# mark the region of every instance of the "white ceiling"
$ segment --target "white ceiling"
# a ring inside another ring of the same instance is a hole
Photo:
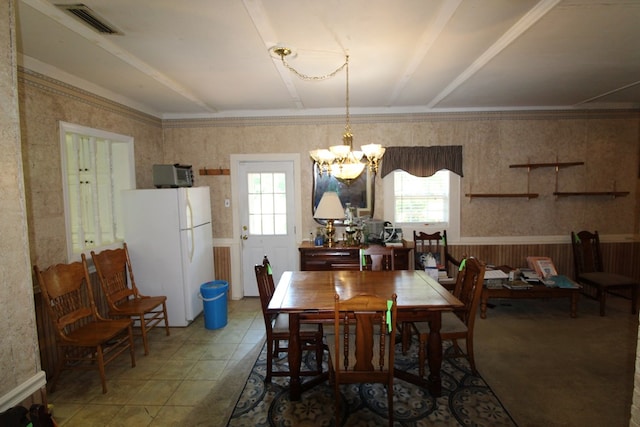
[[[17,0],[17,34],[21,65],[162,118],[263,116],[274,115],[343,114],[345,109],[345,71],[323,81],[303,81],[285,68],[270,50],[276,44],[293,48],[295,55],[287,61],[305,75],[324,75],[333,72],[350,55],[350,108],[351,114],[564,108],[640,108],[640,0],[165,0]],[[121,31],[123,35],[101,35],[53,5],[81,2]]]

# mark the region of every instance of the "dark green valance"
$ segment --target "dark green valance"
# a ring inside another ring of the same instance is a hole
[[[423,147],[419,146],[417,147],[387,147],[382,161],[381,174],[382,178],[391,172],[400,169],[405,171],[415,176],[427,177],[432,175],[439,170],[446,169],[463,177],[462,160],[462,146],[437,146]]]

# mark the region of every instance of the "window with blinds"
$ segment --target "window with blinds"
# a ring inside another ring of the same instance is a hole
[[[133,144],[133,138],[121,135],[61,122],[60,130],[61,136],[62,168],[68,255],[69,261],[80,260],[80,254],[93,250],[99,251],[120,244],[124,238],[122,222],[120,191],[135,188],[135,176]]]
[[[417,223],[444,224],[449,222],[450,172],[446,170],[442,170],[429,177],[417,177],[403,171],[393,171],[394,197],[394,223]]]

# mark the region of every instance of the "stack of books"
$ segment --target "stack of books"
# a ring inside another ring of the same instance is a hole
[[[508,278],[508,275],[501,270],[497,269],[492,270],[486,270],[484,277],[484,283],[487,289],[501,289]]]
[[[508,289],[519,290],[523,290],[530,289],[534,286],[531,283],[523,281],[514,281],[510,282],[506,282],[503,286]]]

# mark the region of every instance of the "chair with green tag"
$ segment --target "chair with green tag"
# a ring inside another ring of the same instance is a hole
[[[482,291],[485,269],[485,263],[477,259],[469,257],[462,260],[459,269],[454,294],[464,305],[461,309],[451,312],[443,312],[440,333],[442,341],[449,340],[453,342],[453,352],[449,357],[467,357],[472,371],[476,371],[474,355],[473,340],[474,325]],[[419,337],[419,375],[423,378],[427,344],[430,329],[428,322],[412,322],[412,329],[416,331]],[[461,338],[465,340],[466,353],[462,351],[458,343]]]
[[[273,277],[273,272],[270,261],[269,260],[267,256],[268,255],[264,255],[263,261],[263,265],[266,270],[268,283],[267,292],[269,300],[270,300],[273,295],[275,291],[275,285]]]
[[[396,309],[396,297],[394,293],[389,299],[375,295],[361,294],[342,301],[337,293],[335,296],[334,323],[331,333],[327,333],[326,340],[329,351],[329,368],[330,382],[334,385],[335,407],[335,425],[341,425],[340,414],[340,404],[341,400],[340,384],[360,383],[382,383],[386,386],[388,401],[388,425],[393,426],[393,396],[395,327]]]
[[[395,253],[394,248],[380,245],[370,245],[360,250],[359,262],[360,264],[360,271],[368,270],[372,271],[391,270],[395,270]]]
[[[269,311],[268,306],[274,292],[273,279],[269,262],[266,255],[262,263],[254,266],[265,326],[267,349],[267,373],[264,381],[270,383],[272,376],[290,376],[290,371],[273,371],[273,358],[278,357],[281,352],[288,353],[288,347],[282,344],[289,341],[289,318],[288,313],[280,313]],[[300,375],[314,376],[322,374],[322,360],[324,349],[322,324],[301,322],[300,327],[300,339],[303,351],[314,351],[316,358],[316,369],[301,372]]]

